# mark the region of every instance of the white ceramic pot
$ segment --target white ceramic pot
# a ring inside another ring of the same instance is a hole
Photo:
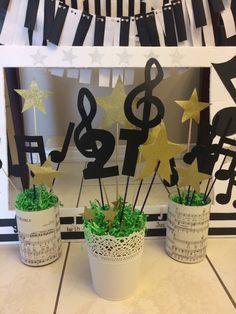
[[[178,204],[174,202],[170,199],[168,206],[167,218],[166,235],[166,250],[168,255],[174,259],[181,262],[188,263],[196,263],[201,261],[205,258],[207,245],[208,234],[209,220],[211,204],[210,199],[208,204],[203,206],[189,206]]]
[[[131,234],[130,236],[117,238],[112,236],[97,236],[91,233],[87,230],[85,230],[85,235],[88,248],[88,254],[93,286],[96,293],[104,299],[113,300],[120,300],[125,299],[131,296],[137,287],[140,275],[140,267],[143,250],[145,230]]]
[[[58,259],[61,254],[61,239],[60,228],[59,205],[43,210],[33,212],[23,211],[16,209],[16,214],[18,233],[19,237],[20,255],[21,261],[25,264],[32,266],[42,266],[50,263]]]

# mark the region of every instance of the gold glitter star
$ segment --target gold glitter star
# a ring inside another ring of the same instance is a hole
[[[175,102],[184,109],[184,112],[182,118],[182,123],[190,119],[194,119],[198,125],[200,121],[200,112],[209,106],[209,103],[203,102],[199,102],[197,92],[195,88],[189,100],[176,100]]]
[[[113,202],[112,203],[114,209],[116,209],[120,210],[122,205],[123,205],[123,201],[119,198],[119,199]]]
[[[126,94],[124,86],[122,81],[120,77],[118,78],[115,88],[113,90],[111,95],[102,97],[97,97],[96,100],[99,106],[100,105],[105,111],[105,116],[102,121],[101,123],[101,127],[103,128],[107,128],[111,126],[111,125],[115,123],[119,123],[123,125],[125,124],[127,120],[125,115],[124,112],[124,103],[127,95]]]
[[[204,173],[202,173],[198,171],[198,167],[197,160],[195,160],[190,166],[186,167],[176,167],[176,169],[180,177],[179,184],[178,182],[179,187],[192,186],[195,191],[199,193],[200,191],[200,185],[202,181],[207,180],[211,178],[211,176]]]
[[[52,182],[54,178],[61,175],[61,172],[57,171],[52,168],[52,164],[50,159],[47,159],[43,165],[42,166],[30,164],[26,164],[28,165],[29,170],[33,172],[34,176],[32,180],[32,184],[34,185],[39,184],[44,184],[50,188],[52,187]]]
[[[145,145],[140,145],[139,151],[142,155],[143,159],[146,161],[145,166],[139,178],[143,178],[150,175],[154,172],[159,160],[160,164],[158,171],[159,176],[163,179],[170,183],[170,177],[172,173],[169,161],[176,156],[186,150],[186,145],[176,144],[168,140],[166,130],[164,123],[162,123],[159,128],[155,130],[156,138],[149,144]]]
[[[19,95],[25,99],[24,105],[22,111],[23,112],[24,112],[33,107],[37,108],[40,111],[44,113],[46,113],[44,105],[44,99],[48,97],[51,93],[40,90],[36,81],[34,80],[33,80],[30,85],[30,89],[15,89],[15,90]]]
[[[85,206],[84,211],[84,213],[82,215],[85,220],[95,219],[96,217],[94,211],[95,210],[90,209]]]
[[[115,217],[116,217],[117,213],[117,211],[115,211],[111,208],[108,209],[110,210],[104,210],[103,213],[105,217],[105,221],[108,221],[113,222]]]

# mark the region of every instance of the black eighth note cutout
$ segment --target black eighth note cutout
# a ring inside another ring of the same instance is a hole
[[[92,122],[96,114],[97,110],[97,106],[96,101],[94,97],[90,91],[86,88],[81,88],[78,95],[77,105],[78,109],[80,115],[82,120],[80,124],[76,128],[74,134],[74,138],[75,144],[78,150],[86,157],[96,159],[92,162],[88,162],[87,166],[83,172],[85,179],[89,179],[102,178],[116,176],[119,174],[118,166],[104,167],[104,166],[110,158],[114,151],[115,145],[115,139],[113,135],[109,132],[105,130],[95,129],[92,128]],[[86,109],[89,102],[90,110],[88,114],[85,109],[85,98],[87,98],[88,102],[86,102]],[[85,129],[85,133],[82,133]]]

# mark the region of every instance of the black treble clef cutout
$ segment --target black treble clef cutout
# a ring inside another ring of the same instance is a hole
[[[105,130],[95,129],[92,128],[92,122],[96,114],[97,110],[97,106],[96,101],[94,97],[90,91],[86,88],[81,88],[78,95],[77,106],[82,120],[80,124],[76,127],[74,134],[74,141],[77,148],[85,157],[90,158],[95,158],[95,161],[91,162],[88,162],[87,167],[83,170],[84,178],[87,179],[103,178],[107,177],[116,176],[119,174],[118,166],[104,167],[104,166],[111,156],[114,150],[115,144],[115,139],[113,135],[109,132]],[[88,114],[86,113],[84,101],[85,97],[86,97],[90,106],[90,110]],[[81,134],[84,128],[87,131],[83,134]],[[98,146],[97,142],[102,143]]]
[[[164,105],[158,97],[152,95],[153,90],[162,80],[164,75],[163,70],[161,66],[157,60],[152,58],[147,61],[145,68],[145,82],[135,88],[128,94],[124,105],[124,109],[126,117],[129,121],[129,122],[143,130],[148,130],[156,126],[160,123],[164,116]],[[133,102],[137,97],[140,93],[145,92],[144,97],[140,98],[137,103],[137,110],[143,104],[143,115],[142,119],[138,118],[133,112],[133,105],[132,107]],[[151,121],[150,118],[152,106],[153,105],[157,108],[157,114]],[[154,79],[151,78],[151,72],[153,65],[156,67],[157,73]]]
[[[160,99],[157,97],[152,95],[153,89],[162,81],[163,77],[163,71],[161,66],[157,60],[152,58],[147,61],[145,68],[145,82],[135,88],[127,95],[124,106],[124,110],[126,117],[132,124],[141,129],[142,130],[136,130],[120,129],[120,139],[128,141],[127,142],[126,150],[123,167],[122,174],[130,176],[134,176],[135,172],[138,155],[138,147],[146,141],[148,137],[149,129],[150,129],[160,124],[164,116],[165,111],[164,106]],[[142,106],[142,117],[140,118],[135,115],[133,111],[133,104],[135,100],[143,91],[145,95],[137,101],[137,107],[138,111]],[[154,79],[151,78],[151,71],[154,65],[157,71],[156,75]],[[153,104],[156,109],[156,112],[153,118],[151,116],[152,108]]]

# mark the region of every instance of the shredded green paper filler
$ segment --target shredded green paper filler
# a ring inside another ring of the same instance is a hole
[[[39,211],[50,208],[57,204],[59,201],[58,197],[53,194],[53,193],[49,192],[45,186],[44,185],[40,185],[35,188],[36,193],[36,197],[35,198],[34,190],[33,188],[27,189],[17,195],[15,205],[16,208],[23,211]]]
[[[191,192],[190,191],[189,196],[187,191],[183,191],[182,193],[181,191],[181,199],[178,194],[174,194],[170,195],[170,198],[173,202],[187,206],[203,206],[209,203],[210,201],[208,198],[205,202],[204,199],[204,194],[202,193],[195,193]],[[192,198],[193,196],[193,200]],[[191,202],[191,205],[190,204]]]
[[[101,236],[106,235],[110,235],[116,237],[126,237],[135,232],[138,232],[144,229],[147,219],[147,215],[141,212],[137,209],[133,209],[131,204],[125,204],[123,216],[122,223],[120,223],[122,211],[123,203],[122,198],[118,198],[118,202],[109,206],[107,204],[102,207],[98,200],[93,201],[95,202],[90,202],[90,210],[93,210],[95,215],[96,219],[84,220],[84,227],[89,231],[94,234]],[[105,221],[104,211],[110,209],[110,206],[112,206],[113,211],[117,211],[117,215],[115,217],[113,222]]]

